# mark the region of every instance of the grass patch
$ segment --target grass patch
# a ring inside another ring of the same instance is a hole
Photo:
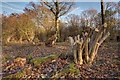
[[[70,63],[72,64],[69,64],[69,69],[70,73],[79,73],[79,69],[76,68],[74,63]]]
[[[51,78],[59,78],[64,76],[64,77],[68,75],[72,77],[78,77],[80,73],[80,70],[76,68],[74,63],[71,63],[67,66],[69,67],[64,68],[60,71],[56,72],[56,74],[51,76],[53,77]]]
[[[37,66],[45,62],[53,60],[58,58],[60,56],[57,54],[53,54],[45,57],[37,58],[30,60],[30,62],[34,64],[36,66]]]

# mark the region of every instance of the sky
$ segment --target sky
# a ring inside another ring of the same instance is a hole
[[[30,3],[28,2],[2,2],[2,4],[0,4],[0,6],[2,10],[0,10],[0,13],[3,14],[10,15],[8,14],[15,13],[23,13],[24,12],[23,9]],[[98,2],[76,2],[75,6],[78,6],[68,14],[80,14],[80,12],[81,12],[88,9],[95,9],[99,11],[100,11],[100,3]]]
[[[9,15],[12,13],[23,13],[24,12],[23,9],[30,3],[28,2],[0,2],[0,14]],[[101,2],[76,2],[75,6],[78,6],[73,10],[71,11],[66,15],[73,14],[79,15],[82,11],[90,9],[96,9],[99,13],[100,11],[100,6],[101,8],[100,3]],[[67,15],[63,16],[63,19],[65,16]]]

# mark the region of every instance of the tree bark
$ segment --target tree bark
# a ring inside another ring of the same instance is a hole
[[[82,44],[84,43],[80,44],[79,45],[78,58],[79,64],[83,64],[83,58],[82,57],[83,53]]]
[[[59,29],[59,19],[56,15],[55,20],[56,33],[57,36],[56,37],[58,40],[60,38]]]
[[[88,51],[88,47],[89,49],[88,44],[88,40],[87,38],[85,49],[85,62],[88,63],[89,58]]]
[[[96,55],[96,54],[98,51],[99,44],[97,43],[95,44],[90,56],[89,64],[92,64],[93,61]]]
[[[74,45],[73,50],[73,52],[74,62],[77,63],[77,45]]]
[[[102,20],[102,24],[103,26],[105,21],[104,20],[105,11],[104,8],[104,4],[103,0],[101,0],[101,12]]]

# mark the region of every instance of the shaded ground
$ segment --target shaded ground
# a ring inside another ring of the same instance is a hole
[[[3,72],[9,73],[9,75],[3,75],[4,77],[11,78],[37,78],[35,77],[44,78],[51,78],[49,77],[56,78],[54,77],[61,78],[76,78],[80,77],[85,78],[120,78],[120,52],[119,47],[120,43],[112,42],[108,42],[110,43],[106,43],[102,46],[100,48],[96,57],[96,59],[93,65],[92,66],[82,65],[83,66],[73,64],[70,60],[62,57],[59,54],[63,53],[62,54],[68,53],[69,50],[70,52],[69,45],[66,43],[57,43],[55,46],[51,47],[46,47],[43,45],[38,46],[28,45],[17,45],[3,46],[3,67]],[[27,62],[24,67],[19,66],[12,68],[6,70],[6,67],[13,63],[12,62],[12,60],[17,57],[20,57],[27,58]],[[57,56],[51,57],[44,57],[52,54],[57,54],[60,56],[58,58]],[[37,64],[37,65],[35,64],[36,62]],[[13,72],[14,74],[11,73]],[[9,61],[10,59],[11,61]]]
[[[25,45],[27,44],[23,45],[19,44],[16,44],[12,45],[14,44],[7,46],[3,46],[3,57],[7,57],[8,59],[10,58],[14,59],[13,58],[20,56],[18,57],[27,57],[32,56],[33,58],[37,57],[41,57],[51,54],[58,53],[56,54],[62,53],[66,53],[68,49],[69,45],[68,47],[68,44],[64,43],[58,43],[52,47],[47,47],[43,45],[45,44],[41,43],[42,44],[37,46],[29,44]]]

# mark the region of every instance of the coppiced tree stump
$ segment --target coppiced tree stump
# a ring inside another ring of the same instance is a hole
[[[69,37],[69,40],[71,44],[71,50],[73,51],[71,51],[73,55],[74,59],[74,62],[80,64],[80,65],[85,64],[92,64],[96,55],[97,55],[98,50],[100,46],[104,41],[110,34],[106,29],[107,25],[105,23],[102,27],[90,28],[90,30],[81,34],[81,35],[82,36],[78,35],[73,38],[74,37]]]
[[[80,35],[75,36],[75,38],[71,37],[69,37],[70,42],[72,47],[71,48],[72,52],[74,55],[74,61],[75,63],[84,64],[92,64],[96,55],[97,55],[98,50],[100,46],[104,41],[110,34],[108,30],[107,29],[107,25],[104,20],[105,11],[104,10],[104,4],[103,0],[101,0],[101,10],[102,22],[102,26],[96,27],[88,27],[91,28],[87,31],[86,31]]]

